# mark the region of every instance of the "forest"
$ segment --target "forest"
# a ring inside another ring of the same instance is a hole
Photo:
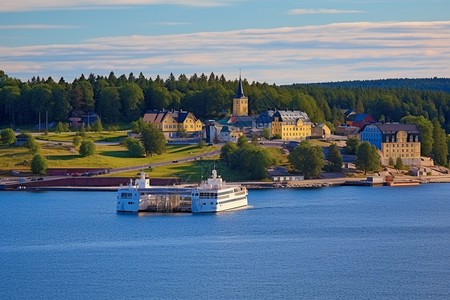
[[[232,101],[238,82],[213,73],[188,76],[182,74],[176,78],[172,73],[166,80],[157,75],[155,79],[147,78],[141,73],[137,76],[133,74],[116,76],[113,71],[107,76],[90,74],[87,78],[83,75],[69,83],[62,78],[56,81],[50,77],[46,78],[34,77],[25,82],[8,76],[4,71],[0,71],[0,127],[15,127],[38,124],[39,115],[48,114],[48,121],[65,122],[73,114],[82,114],[93,111],[99,113],[103,124],[129,123],[138,119],[149,109],[181,109],[193,112],[200,120],[227,117],[232,110]],[[344,111],[351,108],[370,114],[378,121],[397,122],[404,116],[422,116],[430,120],[436,119],[448,134],[450,131],[450,95],[449,80],[436,80],[411,79],[398,84],[392,84],[380,86],[368,84],[354,85],[298,84],[286,86],[243,80],[244,92],[249,99],[249,114],[258,114],[267,109],[298,109],[306,112],[314,123],[328,121],[337,126],[344,122]],[[427,88],[426,81],[431,82]]]

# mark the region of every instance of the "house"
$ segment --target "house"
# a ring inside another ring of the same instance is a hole
[[[405,165],[412,165],[421,166],[421,152],[420,154],[421,141],[420,132],[415,124],[388,123],[384,124],[380,123],[372,123],[364,126],[361,130],[360,135],[361,141],[367,141],[381,151],[381,165],[388,165],[391,158],[394,162],[400,157]]]
[[[76,112],[72,112],[72,115],[68,119],[69,126],[74,127],[91,126],[95,121],[100,120],[100,116],[96,113],[92,111],[86,114],[80,111]]]
[[[346,118],[346,122],[345,123],[349,126],[351,126],[361,128],[366,124],[372,123],[376,121],[368,114],[351,114]]]
[[[331,131],[329,127],[324,123],[320,123],[322,124],[315,124],[311,129],[311,138],[325,138],[330,136],[331,135]]]
[[[336,127],[335,134],[336,135],[345,136],[349,138],[358,138],[359,140],[359,134],[360,128],[343,124],[343,125]]]
[[[242,131],[238,130],[231,130],[229,126],[223,126],[219,134],[219,139],[223,142],[237,142],[240,136],[244,135],[244,133]]]
[[[285,111],[278,110],[273,114],[272,129],[272,135],[279,135],[282,140],[300,140],[308,138],[311,136],[311,122],[308,116],[305,112],[292,110],[283,110]]]
[[[256,119],[256,127],[258,128],[262,128],[266,127],[270,129],[271,132],[272,120],[273,122],[273,116],[276,111],[271,109],[270,110],[266,110],[259,115]]]
[[[144,122],[153,124],[157,128],[161,130],[168,138],[180,137],[180,133],[184,130],[188,134],[192,135],[201,133],[202,129],[202,124],[200,120],[195,117],[193,113],[185,111],[152,110],[146,112],[143,118]]]
[[[304,176],[303,175],[299,175],[289,174],[287,170],[287,168],[283,167],[275,166],[273,167],[268,169],[267,172],[272,180],[276,182],[295,181],[304,180]]]

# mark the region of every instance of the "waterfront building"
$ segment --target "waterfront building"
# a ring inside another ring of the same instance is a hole
[[[395,164],[397,158],[401,158],[404,165],[421,165],[421,152],[420,154],[421,141],[420,132],[415,124],[410,124],[388,123],[384,124],[380,123],[371,123],[373,124],[368,124],[363,127],[360,134],[361,141],[367,141],[381,151],[381,165],[388,165],[391,158]]]
[[[177,111],[171,110],[172,111],[164,110],[161,111],[157,110],[147,111],[143,118],[144,122],[153,124],[157,128],[161,130],[167,137],[171,138],[176,137],[180,137],[180,133],[184,130],[187,134],[191,135],[196,134],[200,134],[202,130],[202,124],[200,120],[196,118],[194,114],[190,112],[179,110],[181,111]]]
[[[282,140],[301,140],[306,139],[311,137],[311,121],[306,113],[301,111],[289,110],[283,110],[285,111],[278,110],[273,114],[272,129],[272,135],[279,135]]]

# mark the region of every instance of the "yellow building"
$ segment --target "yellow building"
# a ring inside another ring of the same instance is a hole
[[[202,131],[202,124],[200,120],[195,117],[192,113],[184,111],[159,111],[155,110],[153,111],[149,111],[144,115],[143,120],[144,122],[153,124],[157,128],[161,130],[167,137],[178,137],[183,130],[188,134],[198,133]]]
[[[244,94],[242,84],[241,75],[239,78],[239,82],[237,90],[235,95],[233,99],[233,115],[238,116],[248,116],[248,99]]]
[[[381,165],[388,165],[391,158],[394,163],[400,157],[405,165],[421,165],[421,143],[420,132],[415,124],[404,124],[394,123],[390,124],[372,123],[374,124],[369,124],[362,128],[360,135],[361,137],[361,141],[367,141],[378,148],[382,152],[381,161]]]
[[[305,112],[297,111],[289,111],[276,111],[273,115],[273,120],[271,124],[272,132],[272,136],[277,135],[281,136],[281,139],[286,140],[302,140],[311,137],[311,122],[309,118]]]

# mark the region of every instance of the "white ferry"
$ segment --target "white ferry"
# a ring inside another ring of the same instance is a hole
[[[231,185],[225,184],[220,176],[217,175],[217,171],[213,169],[211,177],[201,183],[200,186],[192,191],[192,213],[217,212],[234,209],[247,206],[248,202],[247,197],[248,193],[246,188],[244,186],[236,185]]]
[[[134,185],[131,179],[129,184],[125,187],[120,187],[117,194],[116,210],[118,213],[125,212],[131,212],[136,213],[140,211],[179,212],[189,212],[196,213],[217,212],[234,209],[247,206],[247,198],[248,192],[244,186],[227,184],[217,175],[217,171],[213,169],[211,177],[204,181],[199,186],[192,188],[184,188],[171,186],[161,187],[150,187],[149,180],[145,178],[145,173],[140,173],[140,178],[135,180]]]

